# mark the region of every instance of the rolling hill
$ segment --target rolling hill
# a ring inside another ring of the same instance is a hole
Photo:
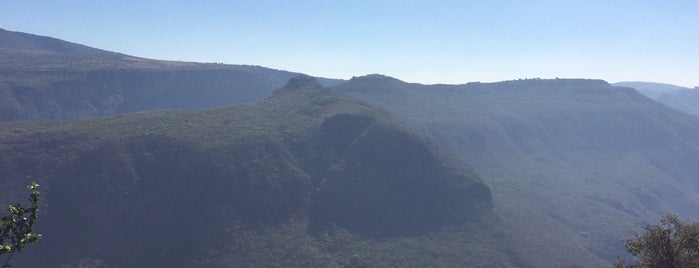
[[[643,223],[651,223],[669,211],[694,219],[699,218],[699,119],[666,107],[649,99],[629,88],[615,87],[599,80],[523,80],[494,83],[471,83],[463,85],[426,85],[406,83],[380,74],[354,78],[333,88],[339,91],[379,105],[425,132],[439,144],[451,150],[468,165],[473,167],[492,188],[496,213],[511,230],[515,249],[525,267],[560,267],[577,264],[587,267],[608,267],[623,250],[621,240],[631,237]]]
[[[0,121],[70,119],[85,117],[120,114],[148,110],[171,109],[202,109],[220,107],[248,102],[267,96],[298,74],[256,66],[194,63],[145,59],[97,49],[52,38],[0,29],[0,116]],[[321,83],[330,85],[341,81],[332,79],[318,79]]]
[[[5,203],[21,199],[25,182],[38,179],[42,187],[42,208],[37,231],[45,235],[38,245],[15,257],[17,265],[29,267],[189,267],[272,266],[301,267],[437,265],[447,267],[509,267],[515,262],[507,252],[506,239],[493,215],[491,192],[479,176],[449,154],[432,145],[427,138],[391,118],[384,110],[322,87],[311,77],[299,76],[267,98],[245,105],[206,111],[159,111],[66,121],[0,123],[0,202]]]

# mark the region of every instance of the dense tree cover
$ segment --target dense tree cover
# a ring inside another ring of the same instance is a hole
[[[373,75],[355,78],[333,88],[339,91],[378,105],[422,130],[437,144],[450,149],[467,165],[475,169],[492,190],[496,211],[511,230],[513,246],[525,267],[563,267],[572,263],[585,267],[609,267],[624,247],[618,241],[629,238],[625,234],[640,219],[653,219],[667,211],[673,211],[691,218],[699,217],[695,197],[697,192],[696,177],[699,171],[699,119],[663,106],[628,88],[613,87],[603,81],[574,79],[509,81],[493,83],[472,83],[461,85],[423,85],[402,82],[393,78]]]
[[[14,253],[19,252],[25,247],[30,244],[35,243],[40,239],[41,235],[33,232],[33,229],[36,222],[39,209],[38,204],[40,193],[37,189],[39,186],[35,181],[26,187],[31,191],[29,199],[31,207],[25,208],[19,204],[8,206],[9,215],[3,216],[0,220],[0,255],[8,255],[3,263],[2,267],[8,267]]]
[[[668,214],[657,224],[645,227],[643,232],[632,239],[624,241],[626,247],[626,251],[635,257],[633,261],[626,263],[622,257],[614,264],[615,268],[631,267],[656,268],[674,268],[699,267],[699,222],[682,222],[676,214]]]
[[[298,77],[270,97],[251,104],[210,111],[166,111],[73,121],[0,123],[0,168],[3,177],[41,177],[47,189],[41,192],[47,203],[40,232],[52,238],[43,241],[29,254],[14,257],[13,264],[23,267],[80,267],[99,265],[111,267],[343,267],[352,264],[376,267],[436,266],[441,267],[516,267],[516,259],[509,259],[507,236],[496,227],[501,223],[493,216],[490,190],[478,176],[445,151],[440,150],[417,132],[392,119],[385,111],[322,87],[311,77]],[[9,187],[0,187],[0,196],[16,192],[17,183],[8,182]]]

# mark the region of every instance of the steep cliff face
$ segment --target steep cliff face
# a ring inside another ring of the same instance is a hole
[[[394,237],[398,235],[421,235],[488,219],[492,205],[490,190],[477,175],[429,143],[427,139],[393,121],[384,111],[321,87],[310,77],[299,77],[271,96],[255,103],[218,110],[158,112],[61,122],[24,122],[0,124],[0,182],[7,186],[1,189],[2,202],[28,180],[38,178],[43,186],[44,205],[38,229],[46,237],[33,251],[30,258],[18,258],[20,264],[39,266],[93,262],[116,267],[179,266],[197,261],[211,264],[210,253],[229,246],[255,247],[261,243],[304,243],[298,253],[326,266],[344,257],[320,240],[340,228],[363,237]],[[297,256],[263,256],[254,252],[239,258],[225,259],[233,263],[248,263],[247,256],[259,261],[290,260]],[[291,227],[297,238],[273,236]],[[258,236],[237,236],[241,233],[264,232]],[[325,252],[335,259],[312,252]]]

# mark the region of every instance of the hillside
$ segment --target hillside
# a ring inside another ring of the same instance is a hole
[[[619,83],[615,83],[615,85],[634,88],[645,95],[659,102],[676,109],[693,115],[699,116],[699,87],[692,89],[673,85],[645,82],[621,82]]]
[[[491,191],[476,174],[447,153],[430,144],[429,140],[390,118],[385,111],[322,87],[312,78],[301,75],[265,99],[246,105],[214,110],[145,112],[128,115],[67,121],[0,123],[0,204],[22,199],[22,185],[37,178],[42,186],[43,205],[37,230],[45,236],[38,245],[15,257],[18,267],[44,267],[62,265],[66,267],[191,267],[270,266],[301,267],[438,265],[444,267],[505,267],[513,265],[497,221],[492,215]]]
[[[89,116],[113,115],[147,110],[170,109],[199,109],[220,107],[248,102],[267,96],[298,74],[256,66],[213,64],[152,60],[101,50],[52,38],[4,30],[0,29],[0,114],[0,121],[68,119],[74,119]],[[324,84],[334,84],[340,81],[332,79],[318,79]]]
[[[671,94],[666,94],[659,97],[658,100],[660,102],[671,107],[690,114],[697,116],[699,116],[699,88],[695,88],[693,89],[689,89],[678,92]]]
[[[662,106],[629,88],[614,87],[600,80],[524,80],[493,83],[471,83],[463,85],[425,85],[405,83],[396,79],[379,75],[353,78],[334,89],[382,106],[395,116],[403,118],[425,132],[439,144],[455,152],[458,157],[478,172],[492,189],[496,213],[511,230],[515,250],[522,259],[522,265],[532,267],[560,267],[577,264],[587,267],[608,267],[623,250],[621,240],[632,236],[640,225],[652,222],[670,210],[691,219],[699,219],[699,176],[699,119]]]
[[[652,99],[656,100],[661,96],[667,94],[673,94],[682,91],[690,89],[688,88],[669,84],[649,82],[628,81],[626,82],[620,82],[612,84],[616,86],[633,88]]]

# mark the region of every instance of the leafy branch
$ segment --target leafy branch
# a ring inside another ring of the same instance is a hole
[[[36,222],[39,209],[38,201],[41,193],[37,190],[39,186],[35,181],[26,187],[31,191],[29,199],[31,206],[27,208],[22,207],[20,204],[7,206],[10,215],[4,216],[0,219],[0,255],[9,254],[7,258],[2,265],[3,268],[10,267],[10,261],[15,252],[20,252],[25,247],[30,244],[38,242],[42,234],[33,233],[33,228]]]

